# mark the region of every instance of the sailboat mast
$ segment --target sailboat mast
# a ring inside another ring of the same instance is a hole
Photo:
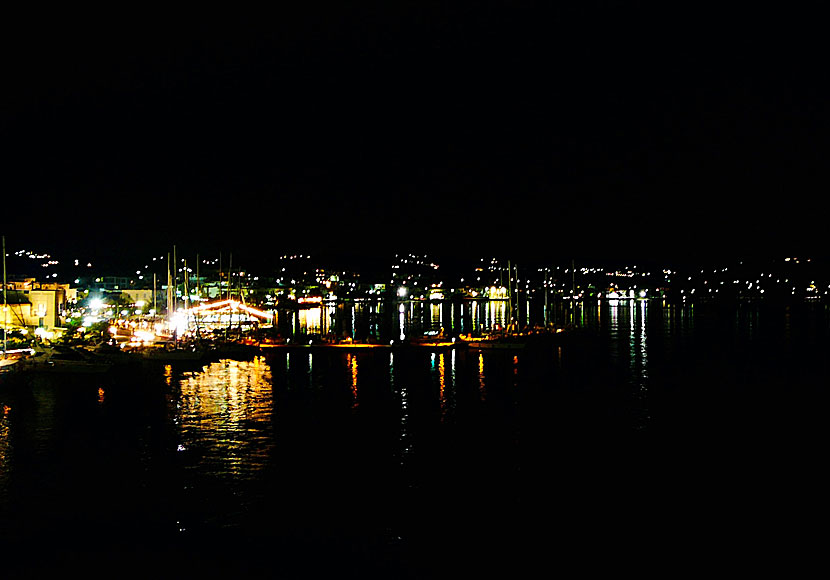
[[[508,315],[509,319],[508,324],[512,326],[513,312],[512,287],[512,269],[510,260],[508,260]]]
[[[231,251],[229,258],[228,282],[228,292],[227,299],[231,299],[232,293],[231,279],[233,270],[232,267],[232,253]]]
[[[572,297],[575,296],[575,261],[576,260],[572,259],[571,269],[572,277]]]
[[[6,358],[7,344],[7,334],[8,312],[7,291],[6,268],[6,259],[5,236],[2,236],[2,249],[3,271],[3,311],[4,315],[3,330],[3,358]]]
[[[177,273],[178,269],[178,265],[176,253],[176,247],[174,244],[173,249],[173,285],[174,289],[173,294],[173,300],[174,312],[177,311],[177,305],[178,283],[178,277]]]
[[[549,276],[548,272],[548,268],[546,266],[544,276],[544,282],[543,286],[544,290],[544,323],[546,327],[549,323],[549,319],[548,288],[548,280]]]
[[[519,277],[518,266],[514,264],[515,282],[515,286],[514,286],[516,293],[515,307],[513,319],[516,321],[517,328],[519,322],[521,306],[520,299],[521,290],[519,284]]]
[[[167,302],[168,320],[172,320],[172,317],[174,313],[173,297],[172,276],[170,266],[170,254],[168,251],[167,258]]]
[[[183,299],[185,308],[189,308],[189,274],[187,268],[187,262],[186,258],[183,262],[184,279],[183,280],[183,291],[184,295]]]
[[[185,258],[183,261],[183,295],[184,306],[186,313],[186,327],[189,331],[190,321],[190,314],[189,312],[191,304],[190,305],[189,284],[189,274],[187,266],[187,261]]]

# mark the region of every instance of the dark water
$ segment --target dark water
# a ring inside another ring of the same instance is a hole
[[[76,570],[95,576],[365,578],[423,578],[493,574],[524,578],[573,571],[659,574],[770,571],[797,573],[820,552],[826,490],[823,479],[826,409],[819,398],[828,385],[828,310],[822,306],[669,307],[640,301],[629,306],[588,308],[578,316],[588,331],[566,343],[536,352],[502,353],[386,351],[347,353],[283,352],[247,361],[220,361],[198,369],[156,367],[90,380],[37,379],[25,393],[2,391],[0,427],[0,576],[12,577]]]

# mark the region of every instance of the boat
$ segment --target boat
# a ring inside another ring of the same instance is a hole
[[[5,235],[2,238],[2,255],[3,277],[3,351],[0,360],[0,372],[5,373],[10,373],[16,368],[17,360],[8,358],[8,342],[7,335],[8,315],[7,285],[6,276],[6,260]]]
[[[524,349],[527,344],[526,340],[520,340],[520,337],[513,337],[509,336],[487,337],[465,337],[461,339],[462,344],[473,349],[485,349],[514,350]]]
[[[27,375],[21,371],[21,366],[20,361],[23,359],[15,358],[7,358],[0,359],[0,391],[4,391],[7,389],[14,389],[20,386],[25,386],[27,383],[26,379]]]
[[[477,349],[517,350],[536,347],[543,347],[555,344],[560,344],[568,333],[566,328],[552,326],[547,328],[536,328],[521,332],[509,331],[496,332],[478,337],[461,335],[458,340],[464,345],[470,348]]]
[[[207,353],[206,349],[198,345],[189,343],[181,343],[174,341],[158,341],[151,345],[141,350],[141,354],[144,360],[149,361],[166,363],[179,362],[200,362],[205,359]]]
[[[6,358],[2,358],[0,361],[0,377],[7,376],[15,372],[19,369],[19,359]]]
[[[436,349],[453,348],[458,344],[455,338],[445,336],[443,329],[439,330],[435,330],[427,331],[420,335],[407,336],[403,342],[402,340],[401,346],[419,347],[431,349]]]
[[[102,359],[97,358],[89,353],[68,347],[49,347],[37,346],[33,351],[33,355],[18,362],[20,371],[33,373],[76,374],[102,374],[111,370],[112,364]]]
[[[125,349],[118,346],[106,343],[102,343],[88,347],[82,347],[85,351],[90,353],[95,357],[111,364],[117,367],[130,366],[142,363],[143,358],[138,351]]]
[[[242,341],[224,340],[221,340],[210,343],[209,348],[210,355],[221,359],[226,358],[249,358],[255,356],[261,352],[258,344]]]

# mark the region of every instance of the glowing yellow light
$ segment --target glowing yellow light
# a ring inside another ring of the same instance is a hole
[[[309,296],[307,297],[301,297],[298,299],[298,303],[306,303],[317,304],[322,302],[322,297],[320,296]]]
[[[352,380],[352,386],[353,408],[357,408],[358,404],[357,399],[358,387],[357,389],[358,381],[358,363],[356,355],[349,354],[347,357],[347,363],[350,367]]]
[[[134,338],[142,342],[150,342],[154,340],[156,336],[153,332],[142,330],[136,330],[134,333]]]
[[[48,331],[44,328],[40,327],[36,328],[34,332],[36,336],[40,337],[42,339],[46,340],[50,340],[54,338],[54,332]]]
[[[194,314],[201,314],[207,312],[211,312],[226,309],[234,311],[242,310],[252,315],[262,318],[268,319],[272,318],[271,314],[243,304],[234,300],[230,299],[201,305],[191,308],[190,312]],[[317,297],[319,302],[321,298]]]
[[[174,329],[178,336],[181,336],[187,329],[187,318],[185,314],[181,312],[178,312],[172,316],[170,322],[171,327]]]

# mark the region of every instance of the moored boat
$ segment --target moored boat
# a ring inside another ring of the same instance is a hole
[[[470,348],[479,349],[518,350],[527,348],[538,347],[560,343],[565,334],[565,328],[553,328],[549,329],[531,330],[527,332],[507,332],[491,334],[479,337],[461,335],[459,339],[462,344]]]
[[[31,357],[21,359],[18,363],[20,372],[46,373],[87,374],[103,374],[110,370],[112,364],[104,360],[78,350],[66,347],[36,347]]]
[[[466,338],[462,339],[462,343],[469,348],[478,349],[491,349],[512,350],[523,349],[527,345],[526,341],[520,340],[516,337],[504,336],[506,337],[493,337],[471,338]]]
[[[127,350],[115,345],[105,344],[100,344],[90,347],[84,348],[85,351],[90,353],[95,357],[111,364],[116,367],[121,367],[140,364],[143,358],[139,352],[135,350]]]
[[[4,376],[9,375],[17,371],[19,367],[19,359],[14,359],[2,358],[0,361],[0,376]]]
[[[179,362],[200,362],[206,358],[207,351],[204,347],[194,344],[185,343],[180,344],[171,341],[167,342],[158,342],[141,350],[141,354],[144,360],[164,363]]]
[[[210,344],[209,349],[210,356],[221,358],[246,358],[255,356],[261,353],[260,345],[253,343],[229,340],[227,341],[217,341]]]

